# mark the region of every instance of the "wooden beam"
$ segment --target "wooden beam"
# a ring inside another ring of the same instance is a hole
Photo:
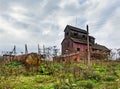
[[[86,26],[87,30],[87,54],[88,52],[87,57],[88,61],[88,65],[89,67],[91,63],[90,60],[90,52],[89,39],[89,26],[88,25]]]

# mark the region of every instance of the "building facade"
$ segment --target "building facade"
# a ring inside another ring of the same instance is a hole
[[[77,28],[69,25],[67,25],[64,31],[65,35],[64,33],[64,38],[61,44],[62,46],[62,54],[71,53],[77,52],[80,51],[86,51],[87,49],[87,31],[86,31],[82,29]],[[91,50],[91,46],[95,43],[95,38],[91,36],[89,36],[90,48]]]
[[[62,55],[75,53],[79,52],[84,53],[82,52],[86,53],[87,51],[87,31],[73,26],[67,25],[64,31],[64,38],[61,44],[62,48]],[[89,40],[90,52],[103,51],[101,52],[105,51],[109,51],[109,49],[102,45],[96,44],[95,42],[95,38],[93,36],[89,36]],[[80,58],[81,54],[80,56],[79,54],[79,57],[75,58],[75,60],[77,59],[78,61]],[[78,60],[77,58],[78,58],[79,58]]]

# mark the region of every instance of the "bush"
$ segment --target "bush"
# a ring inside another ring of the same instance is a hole
[[[86,70],[85,72],[84,70],[83,76],[85,79],[89,79],[97,81],[100,81],[101,79],[101,77],[99,73],[96,73],[92,71]]]
[[[12,62],[6,65],[10,68],[15,68],[19,66],[23,66],[24,65],[20,62]]]
[[[42,85],[42,86],[38,86],[36,88],[33,89],[56,89],[56,88],[54,88],[54,85],[51,84],[51,85]],[[57,88],[58,89],[58,88]]]
[[[94,87],[94,82],[90,80],[85,80],[87,81],[83,80],[85,81],[78,81],[77,83],[77,87],[79,87],[81,89],[93,89]]]
[[[45,75],[50,75],[56,72],[58,72],[63,69],[63,66],[61,64],[55,63],[42,63],[40,66],[40,72]]]
[[[104,80],[109,82],[117,80],[112,76],[106,76],[104,79]]]
[[[91,82],[86,82],[88,83],[84,86],[88,89],[93,89],[93,83]]]
[[[42,63],[40,67],[40,72],[44,75],[51,75],[52,73],[49,69],[48,65],[44,63]]]
[[[55,84],[54,86],[54,89],[69,89],[71,88],[67,85],[63,83],[59,84]]]

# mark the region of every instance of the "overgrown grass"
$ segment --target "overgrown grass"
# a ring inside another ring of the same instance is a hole
[[[120,87],[120,63],[112,62],[105,63],[99,64],[101,63],[95,63],[90,66],[92,67],[88,67],[87,65],[79,63],[73,63],[67,64],[52,62],[42,62],[42,64],[38,67],[38,71],[36,66],[32,66],[28,69],[25,68],[27,67],[23,64],[19,62],[11,62],[9,63],[4,63],[0,65],[0,89],[119,89]]]

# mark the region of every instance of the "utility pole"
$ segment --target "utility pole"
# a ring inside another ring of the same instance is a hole
[[[45,61],[46,57],[46,52],[44,44],[43,46],[43,58]]]
[[[43,44],[43,55],[45,55],[45,46]]]
[[[39,43],[38,45],[38,54],[41,54],[41,49],[40,51]]]
[[[14,44],[14,47],[13,52],[15,56],[16,53],[16,46]]]
[[[90,53],[89,40],[89,29],[88,24],[86,28],[87,28],[87,57],[88,61],[88,65],[89,67],[91,63],[90,62]]]
[[[11,53],[10,52],[11,56],[13,53],[15,56],[16,52],[16,46],[14,44],[14,47]]]
[[[25,54],[28,54],[27,44],[25,44]]]

